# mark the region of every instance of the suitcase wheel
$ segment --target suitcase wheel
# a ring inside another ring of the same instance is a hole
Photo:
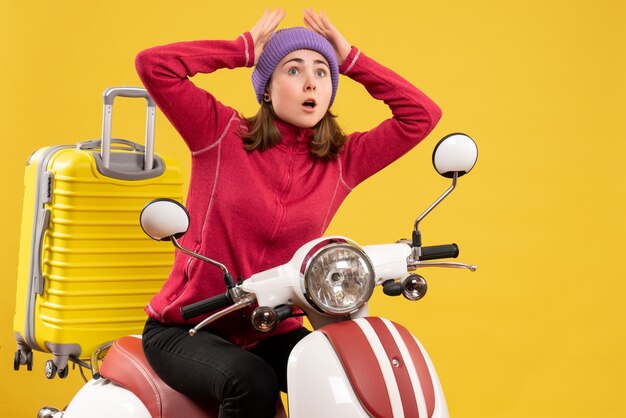
[[[20,369],[21,364],[26,364],[28,372],[32,370],[33,358],[32,351],[28,351],[24,354],[19,350],[15,351],[13,367],[16,371]]]
[[[59,378],[63,379],[67,377],[69,372],[69,365],[67,365],[64,369],[58,370],[57,374]]]
[[[52,360],[47,360],[45,367],[45,374],[48,379],[52,379],[56,376],[57,372],[57,367]]]
[[[52,379],[56,376],[62,379],[67,378],[69,371],[69,365],[62,369],[58,369],[56,365],[53,360],[47,360],[45,368],[45,374],[48,379]]]

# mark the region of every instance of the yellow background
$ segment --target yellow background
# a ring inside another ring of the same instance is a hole
[[[624,173],[625,53],[625,1],[538,0],[428,1],[270,1],[260,6],[258,1],[32,1],[2,0],[0,15],[1,90],[0,109],[2,224],[0,331],[0,410],[2,416],[33,417],[43,404],[63,406],[82,382],[74,370],[66,380],[46,381],[43,372],[45,356],[36,354],[34,372],[12,371],[14,344],[12,327],[24,164],[32,151],[46,145],[71,143],[100,136],[102,89],[112,85],[138,85],[132,59],[139,50],[157,44],[204,38],[234,38],[255,23],[264,6],[286,8],[285,27],[300,24],[303,7],[323,8],[350,42],[415,83],[439,103],[445,115],[431,136],[414,151],[354,191],[333,222],[329,232],[350,236],[362,244],[386,242],[409,236],[415,217],[449,185],[430,168],[430,151],[439,138],[452,131],[465,131],[477,140],[481,154],[474,173],[460,180],[459,189],[422,224],[425,244],[456,242],[462,247],[460,260],[479,264],[479,272],[423,270],[431,288],[425,300],[415,303],[376,295],[370,310],[405,324],[425,344],[438,369],[452,417],[626,417],[626,350],[625,319],[626,279],[622,265],[625,232]],[[343,77],[334,110],[346,131],[368,129],[389,114],[386,108],[368,98],[361,87]],[[247,68],[193,80],[249,115],[256,110]],[[120,104],[113,128],[114,135],[139,139],[143,133],[143,105]],[[161,114],[157,115],[157,150],[178,159],[189,173],[187,150]]]

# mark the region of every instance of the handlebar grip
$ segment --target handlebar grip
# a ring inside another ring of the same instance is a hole
[[[233,300],[228,292],[209,298],[203,300],[180,308],[183,319],[186,320],[233,304]]]
[[[398,296],[402,294],[402,286],[400,282],[393,280],[388,280],[382,284],[383,288],[383,293],[388,296]]]
[[[430,246],[425,246],[421,247],[421,253],[420,260],[432,260],[446,258],[454,258],[458,257],[459,253],[459,249],[457,244],[453,244]]]
[[[294,311],[293,306],[286,305],[282,305],[275,308],[275,310],[278,316],[278,321],[280,322],[292,316]]]

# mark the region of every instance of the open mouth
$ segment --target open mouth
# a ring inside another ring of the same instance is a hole
[[[301,105],[307,108],[314,109],[316,106],[316,102],[313,100],[307,100]]]

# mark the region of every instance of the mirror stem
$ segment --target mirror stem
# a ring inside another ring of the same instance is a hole
[[[175,247],[182,252],[196,258],[209,263],[218,267],[223,271],[224,277],[225,282],[228,289],[235,287],[235,284],[233,279],[225,265],[194,252],[182,247],[174,236],[170,236],[171,240]]]
[[[421,247],[421,234],[419,231],[419,223],[436,207],[455,189],[457,182],[458,172],[454,172],[452,179],[452,184],[439,198],[418,217],[414,224],[413,243],[414,247]]]

